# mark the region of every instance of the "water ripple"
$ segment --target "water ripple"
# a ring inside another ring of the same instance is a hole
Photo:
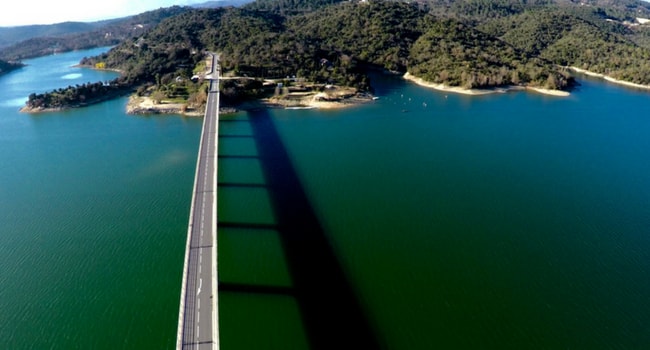
[[[20,107],[24,105],[26,103],[27,99],[26,97],[19,97],[21,98],[16,98],[7,100],[0,102],[0,106],[5,107]]]
[[[67,74],[61,77],[61,79],[67,80],[71,80],[81,78],[83,75],[80,73],[69,73],[71,74]]]

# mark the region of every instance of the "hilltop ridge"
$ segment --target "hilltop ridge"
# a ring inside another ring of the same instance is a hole
[[[117,86],[138,89],[139,93],[159,92],[169,97],[189,99],[202,91],[201,83],[190,80],[199,71],[205,51],[221,52],[224,74],[252,78],[254,83],[235,80],[223,89],[225,103],[263,96],[273,90],[262,82],[270,79],[292,83],[305,82],[353,87],[362,92],[372,90],[367,69],[382,69],[401,74],[408,73],[429,83],[467,89],[517,86],[555,90],[569,90],[575,81],[568,67],[573,67],[641,85],[650,85],[650,27],[641,16],[650,15],[650,5],[639,1],[497,0],[425,0],[409,3],[393,1],[284,0],[259,0],[239,8],[185,9],[136,36],[125,39],[106,54],[82,60],[83,65],[121,70],[124,74],[113,83]]]

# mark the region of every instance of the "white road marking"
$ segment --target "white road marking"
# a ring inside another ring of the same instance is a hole
[[[201,305],[201,300],[204,296],[200,295],[202,290],[202,270],[203,262],[202,257],[203,249],[211,245],[206,262],[210,263],[211,274],[207,276],[210,284],[210,299],[206,299],[208,309],[203,311],[210,315],[211,320],[208,332],[206,336],[212,343],[211,348],[219,349],[218,320],[218,308],[216,288],[216,244],[217,218],[216,213],[217,193],[217,168],[219,115],[218,114],[219,96],[217,75],[217,82],[211,82],[211,91],[216,93],[216,99],[210,97],[209,114],[202,137],[201,147],[205,150],[199,154],[199,167],[196,173],[202,172],[204,176],[203,181],[198,177],[195,186],[195,190],[202,186],[201,190],[193,193],[193,197],[201,194],[200,218],[195,216],[200,202],[192,200],[192,213],[194,217],[189,224],[190,230],[194,235],[188,239],[188,251],[193,243],[195,248],[188,256],[188,260],[196,261],[198,252],[198,269],[189,267],[188,271],[198,272],[194,280],[199,279],[194,300],[195,333],[191,336],[195,342],[188,344],[190,348],[197,349],[201,346],[199,342],[207,338],[200,339]],[[207,194],[213,196],[209,204],[206,198]],[[209,230],[209,236],[205,237],[205,230]],[[185,310],[190,311],[189,305],[185,305]],[[184,286],[189,286],[191,282],[187,281]],[[204,329],[208,325],[204,323]]]

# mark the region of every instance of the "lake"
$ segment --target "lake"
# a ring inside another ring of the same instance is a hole
[[[343,110],[267,110],[226,116],[220,126],[219,197],[219,258],[221,347],[225,349],[319,347],[319,303],[332,309],[330,321],[353,325],[361,344],[393,349],[650,348],[650,185],[650,94],[580,77],[580,85],[567,99],[523,92],[465,97],[425,89],[392,76],[377,74],[372,77],[378,101]],[[125,115],[125,98],[77,110],[29,116],[17,112],[29,93],[114,77],[114,73],[69,67],[83,57],[102,52],[98,49],[27,60],[28,67],[0,77],[0,304],[0,337],[9,349],[134,348],[161,349],[174,347],[186,230],[202,119],[176,116],[137,117]]]

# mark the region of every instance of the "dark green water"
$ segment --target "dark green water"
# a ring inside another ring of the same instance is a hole
[[[378,102],[344,111],[271,111],[272,117],[320,221],[381,345],[391,349],[521,349],[526,348],[641,349],[650,347],[650,164],[650,95],[588,80],[567,99],[524,93],[469,97],[433,92],[395,79],[376,77]],[[254,257],[282,255],[276,232],[234,233],[220,232],[220,280],[288,286],[285,265],[268,265]],[[234,329],[223,327],[236,312],[222,307],[222,344],[237,348],[259,329],[258,348],[276,339],[265,331],[272,326],[283,334],[305,334],[294,316],[265,320],[265,313],[241,308],[253,322],[240,321]],[[220,170],[242,168],[241,174],[260,173],[251,159],[233,165],[233,160],[222,160]],[[259,202],[268,203],[267,192],[257,189]],[[236,213],[266,212],[258,205]],[[242,134],[241,125],[233,131],[222,125],[222,133]],[[260,295],[254,308],[261,310],[267,295]],[[253,196],[250,189],[229,189]],[[230,194],[220,207],[229,208]],[[250,140],[235,140],[244,144],[251,149]],[[249,222],[258,222],[260,217],[248,217]],[[227,211],[221,219],[229,220]]]
[[[30,66],[0,78],[0,349],[157,349],[174,348],[183,256],[201,121],[176,117],[143,118],[124,115],[126,100],[121,99],[79,110],[41,115],[24,115],[16,111],[30,93],[84,82],[110,79],[114,74],[71,68],[81,57],[102,52],[98,50],[52,56],[28,61]]]
[[[375,77],[379,101],[342,111],[274,110],[268,112],[311,208],[378,344],[391,349],[525,349],[650,349],[650,126],[648,94],[588,80],[567,99],[522,93],[469,97],[437,93],[388,77]],[[0,349],[161,349],[174,347],[187,219],[202,120],[177,117],[133,117],[124,115],[125,98],[77,111],[32,116],[16,112],[29,93],[104,78],[112,74],[68,68],[90,51],[35,59],[28,68],[0,77]],[[233,185],[219,187],[219,221],[258,224],[253,228],[234,225],[219,230],[220,283],[271,286],[277,293],[220,292],[221,342],[223,349],[307,349],[313,336],[300,309],[306,303],[287,291],[299,284],[285,238],[275,225],[286,219],[285,206],[269,186],[268,164],[262,164],[253,115],[237,115],[238,122],[222,122],[220,140],[219,182]]]

